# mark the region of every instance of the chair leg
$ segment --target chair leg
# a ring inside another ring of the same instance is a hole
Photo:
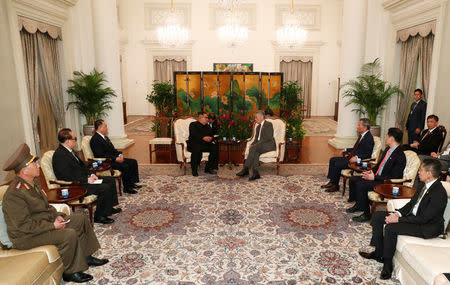
[[[119,196],[122,196],[122,176],[118,176],[120,177],[116,177],[117,183],[118,181],[118,186]]]
[[[345,196],[346,186],[346,185],[348,178],[343,176],[343,191],[342,196]]]
[[[89,219],[92,227],[94,227],[93,214],[93,206],[94,205],[90,204],[87,206],[89,214]]]
[[[186,170],[187,172],[186,167],[186,161],[184,164],[184,175],[186,175]]]
[[[279,175],[279,170],[280,166],[279,163],[277,163],[276,168],[277,171],[276,172],[277,175]]]
[[[152,164],[152,146],[153,145],[149,144],[149,148],[150,160],[150,164]]]
[[[380,203],[372,201],[371,204],[371,217],[372,217],[377,207],[377,205]]]

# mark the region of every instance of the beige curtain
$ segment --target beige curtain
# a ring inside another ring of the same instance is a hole
[[[154,80],[161,82],[165,81],[169,81],[173,82],[173,71],[187,71],[187,61],[183,58],[173,58],[169,57],[161,58],[154,58]]]
[[[429,89],[430,79],[431,68],[432,58],[434,39],[434,35],[433,34],[429,34],[429,35],[423,38],[422,37],[421,51],[420,49],[419,59],[421,63],[422,82],[424,94],[424,97],[427,98],[429,93],[428,94]]]
[[[63,94],[60,74],[61,74],[59,62],[59,53],[57,40],[52,38],[46,34],[38,32],[37,33],[39,61],[41,67],[40,71],[40,75],[42,75],[43,80],[41,81],[47,91],[48,96],[47,99],[49,102],[58,126],[62,128],[64,117],[64,111]]]
[[[301,98],[304,100],[304,109],[306,110],[305,114],[306,118],[311,116],[311,104],[312,100],[311,96],[312,78],[312,58],[283,58],[280,63],[280,72],[284,73],[283,81],[297,81],[302,88]]]
[[[37,42],[37,38],[36,34],[31,34],[23,30],[20,31],[20,32],[24,62],[25,74],[30,106],[30,110],[32,123],[36,147],[39,141],[37,129],[37,125],[39,109],[39,96],[38,61]]]
[[[38,127],[38,131],[40,135],[40,139],[39,144],[41,153],[45,153],[46,151],[53,150],[58,146],[57,135],[57,126],[55,118],[53,114],[51,105],[48,94],[47,85],[44,81],[42,76],[40,77],[39,94],[39,100]]]

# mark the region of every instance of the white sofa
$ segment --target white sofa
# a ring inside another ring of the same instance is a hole
[[[450,272],[450,234],[447,230],[448,238],[439,237],[431,239],[424,239],[415,237],[399,235],[395,255],[393,260],[394,264],[394,272],[396,277],[400,280],[401,284],[411,285],[428,284],[433,284],[433,280],[438,274]],[[400,208],[407,203],[410,199],[394,199],[388,201],[387,207],[388,211],[393,211]],[[442,182],[446,190],[449,200],[444,215],[446,230],[450,219],[450,182]]]

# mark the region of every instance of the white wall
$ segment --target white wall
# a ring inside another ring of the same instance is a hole
[[[153,79],[152,62],[152,57],[156,55],[185,55],[188,59],[188,69],[194,71],[212,71],[214,62],[242,62],[254,64],[254,71],[269,72],[279,71],[279,63],[276,58],[283,54],[306,55],[315,55],[313,66],[317,81],[313,86],[312,116],[334,116],[334,106],[337,90],[337,79],[339,75],[339,28],[341,19],[339,18],[341,6],[340,1],[332,0],[313,0],[295,1],[295,5],[321,5],[321,29],[317,31],[309,31],[308,42],[302,51],[292,53],[276,49],[272,43],[275,38],[275,4],[289,4],[291,1],[277,1],[273,0],[255,1],[248,0],[247,3],[256,5],[256,30],[249,30],[249,40],[241,47],[232,49],[225,46],[217,40],[216,31],[210,29],[210,3],[215,2],[206,0],[184,1],[191,4],[191,38],[193,42],[191,48],[179,51],[162,50],[152,42],[156,40],[154,32],[145,30],[144,15],[144,3],[167,3],[158,1],[138,0],[131,1],[121,0],[119,5],[122,25],[122,51],[123,61],[126,66],[123,73],[125,83],[123,87],[125,96],[127,100],[127,114],[132,115],[146,115],[154,113],[153,107],[144,99],[150,88]]]

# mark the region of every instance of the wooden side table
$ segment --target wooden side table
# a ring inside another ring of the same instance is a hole
[[[363,169],[362,164],[362,163],[358,165],[358,164],[352,162],[348,164],[349,168],[357,172],[359,172],[368,171],[372,169],[376,164],[368,163],[366,169]]]
[[[301,140],[294,140],[290,141],[289,139],[286,140],[285,151],[284,162],[295,162],[298,160],[301,148],[302,145]]]
[[[87,189],[83,187],[79,186],[68,186],[64,187],[59,187],[50,189],[45,192],[47,196],[47,199],[49,203],[68,203],[72,201],[78,200],[81,202],[86,194],[87,193]],[[61,194],[61,189],[67,189],[69,190],[69,194],[68,198],[63,198]]]
[[[379,184],[374,187],[374,191],[380,195],[382,202],[372,201],[372,205],[371,209],[373,213],[376,208],[376,206],[380,204],[385,203],[384,199],[386,198],[391,199],[409,199],[413,197],[416,191],[417,190],[411,187],[399,184]],[[398,195],[393,195],[392,192],[393,187],[398,187],[399,191]]]

